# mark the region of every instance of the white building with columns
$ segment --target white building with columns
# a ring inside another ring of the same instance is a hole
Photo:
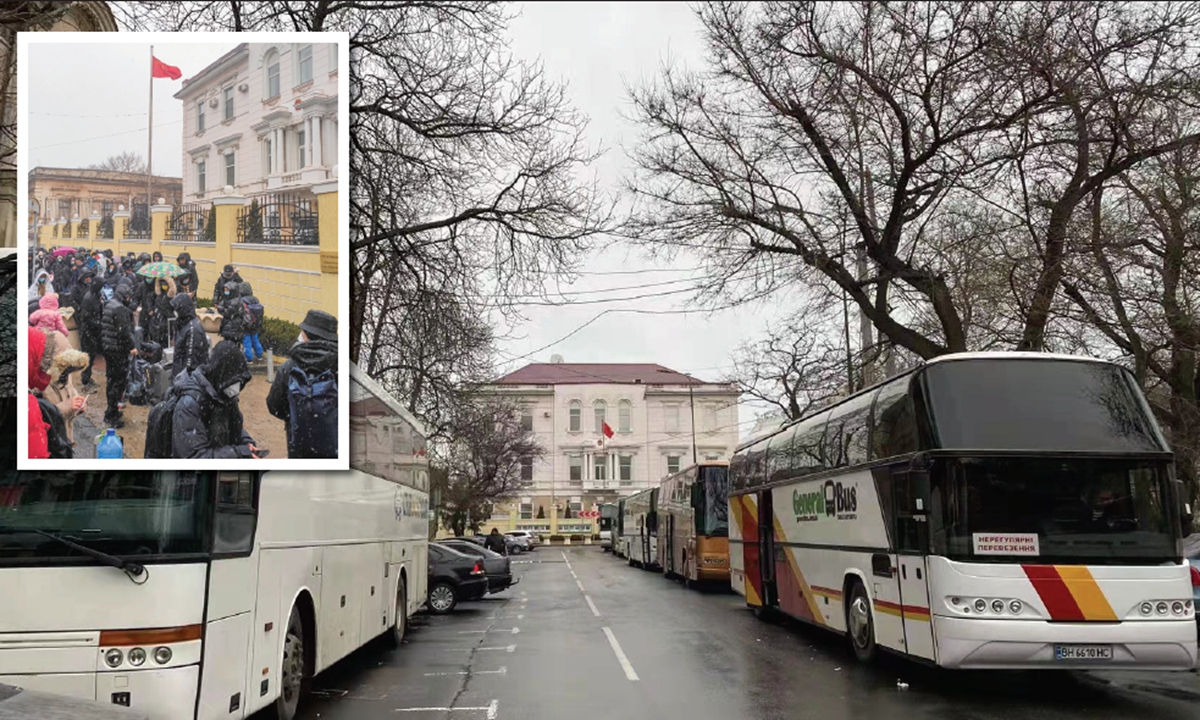
[[[738,389],[728,384],[707,382],[656,364],[565,363],[556,355],[551,363],[533,363],[493,381],[483,391],[509,397],[524,406],[522,421],[530,428],[546,452],[540,459],[528,461],[523,468],[522,489],[510,507],[499,508],[493,524],[502,528],[526,526],[533,520],[548,525],[553,515],[561,520],[567,506],[573,514],[657,484],[665,475],[692,464],[693,460],[729,460],[738,442]],[[606,422],[614,434],[609,439],[602,430]]]
[[[338,45],[330,43],[242,43],[191,78],[186,78],[176,96],[184,105],[183,144],[183,203],[205,203],[222,194],[225,186],[233,186],[235,194],[251,197],[268,193],[306,193],[312,185],[333,179],[337,158]]]

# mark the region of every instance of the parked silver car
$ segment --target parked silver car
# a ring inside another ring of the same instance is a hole
[[[505,535],[516,540],[519,545],[523,550],[528,551],[535,549],[541,543],[540,539],[536,534],[529,531],[521,530],[507,531]]]

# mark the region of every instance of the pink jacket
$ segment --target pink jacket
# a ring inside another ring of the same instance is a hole
[[[59,331],[65,336],[69,335],[66,325],[59,312],[57,294],[48,293],[39,299],[39,309],[30,315],[29,320],[30,326],[47,331]]]

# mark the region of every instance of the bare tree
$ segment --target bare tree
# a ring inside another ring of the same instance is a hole
[[[630,92],[644,136],[633,154],[639,170],[629,184],[638,204],[629,234],[651,248],[695,252],[724,286],[752,285],[743,298],[776,292],[815,276],[846,293],[885,339],[921,357],[969,349],[973,330],[993,343],[1021,329],[1013,344],[1026,348],[1043,347],[1072,219],[1079,204],[1096,186],[1161,154],[1200,141],[1191,129],[1173,135],[1156,118],[1196,88],[1195,58],[1186,40],[1197,27],[1197,4],[925,2],[921,3],[706,3],[697,12],[709,48],[704,70],[664,69],[657,83]],[[973,296],[964,267],[998,289],[1012,283],[1007,299],[1020,315],[984,317],[962,304]],[[997,228],[1020,224],[1024,247],[989,248],[989,254],[1009,267],[983,266],[969,257],[971,249],[998,237]],[[983,206],[1000,215],[1000,223],[964,223]],[[856,248],[870,260],[865,276],[856,269]]]
[[[444,486],[435,488],[441,492],[442,506],[439,511],[444,526],[450,527],[456,536],[461,536],[491,515],[492,504],[509,497],[520,488],[523,459],[537,460],[545,451],[530,432],[521,428],[519,406],[503,399],[474,397],[471,401],[461,404],[452,422],[451,440],[446,451]]]
[[[145,174],[147,170],[144,158],[138,153],[131,151],[125,151],[116,155],[112,155],[101,163],[90,165],[88,169],[106,170],[113,171],[139,173]]]

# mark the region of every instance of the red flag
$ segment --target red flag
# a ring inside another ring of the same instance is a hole
[[[177,67],[166,64],[152,56],[152,78],[166,78],[174,80],[180,79],[182,75],[181,70]]]
[[[606,437],[611,438],[614,436],[614,432],[607,422],[603,422],[602,429],[603,433]]]

